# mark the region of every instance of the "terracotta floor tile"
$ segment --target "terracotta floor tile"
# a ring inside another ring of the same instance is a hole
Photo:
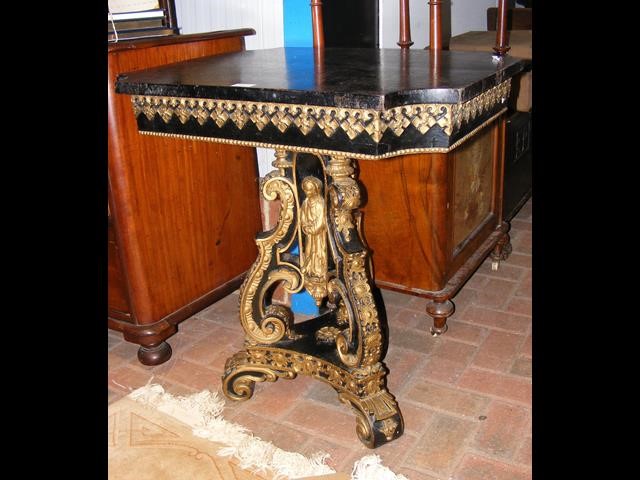
[[[529,406],[531,405],[531,397],[532,387],[530,379],[488,371],[469,368],[462,375],[458,383],[458,387],[481,393],[493,395],[509,400],[513,400]]]
[[[505,372],[509,371],[514,362],[522,344],[525,339],[524,335],[515,334],[499,331],[492,331],[479,348],[478,352],[471,363],[475,366]]]
[[[228,323],[234,319],[239,323],[239,292],[235,291],[202,311],[196,314],[196,317],[199,318],[217,322]]]
[[[421,367],[414,377],[416,379],[432,380],[438,383],[445,383],[455,385],[462,373],[465,369],[465,365],[460,363],[438,358],[429,358],[426,362],[424,366]]]
[[[338,472],[350,473],[353,466],[353,462],[355,457],[359,458],[359,454],[344,446],[327,440],[321,436],[307,434],[307,440],[296,450],[300,453],[307,456],[310,456],[318,452],[323,452],[329,454],[331,458],[325,463]]]
[[[489,256],[478,269],[477,274],[483,274],[488,277],[504,279],[505,280],[517,281],[521,280],[528,270],[526,269],[509,263],[509,259],[500,262],[498,270],[492,270],[492,261]],[[483,285],[483,289],[487,286]]]
[[[428,407],[475,419],[479,416],[484,414],[486,408],[490,401],[489,398],[473,393],[462,391],[452,387],[444,386],[425,381],[420,382],[410,386],[403,397]]]
[[[410,449],[419,441],[419,437],[411,433],[405,432],[403,435],[391,442],[386,443],[376,448],[374,453],[380,456],[382,464],[394,470],[398,466],[399,466],[407,455]],[[363,445],[356,452],[362,456],[369,455],[373,452]]]
[[[217,324],[207,319],[195,316],[188,319],[182,322],[178,325],[178,331],[181,333],[186,334],[197,339],[199,339],[211,333]]]
[[[124,357],[116,354],[111,351],[108,351],[107,355],[109,368],[112,369],[129,363],[129,357]]]
[[[505,308],[506,311],[523,315],[532,316],[532,302],[531,298],[526,298],[521,296],[519,297],[515,297],[509,300]]]
[[[515,252],[512,252],[507,261],[510,265],[523,267],[528,269],[532,269],[532,255]]]
[[[433,349],[435,345],[434,338],[429,333],[414,329],[406,329],[398,327],[390,327],[389,339],[389,343],[397,347],[399,347],[425,354],[430,353]]]
[[[161,371],[158,375],[164,379],[194,388],[198,391],[206,389],[213,390],[219,383],[219,377],[220,373],[213,369],[205,367],[201,365],[181,359],[177,359],[174,363]]]
[[[496,278],[491,278],[483,289],[477,293],[473,303],[474,305],[483,306],[490,308],[500,309],[509,301],[511,296],[518,286],[517,282]]]
[[[514,293],[515,296],[530,298],[532,298],[532,282],[531,271],[529,271],[523,278],[520,283],[520,284]]]
[[[518,468],[506,463],[497,461],[487,458],[472,454],[466,454],[456,471],[453,477],[457,480],[527,480],[531,479],[531,471],[523,468]]]
[[[308,396],[309,390],[317,385],[324,386],[333,391],[336,404],[342,408],[344,408],[337,399],[337,393],[328,385],[304,375],[299,375],[294,379],[280,379],[273,383],[269,382],[260,383],[256,384],[254,395],[250,400],[252,411],[272,419],[280,419],[296,406],[302,397]]]
[[[521,348],[521,354],[530,357],[532,356],[532,334],[529,334],[525,340]]]
[[[405,467],[401,467],[393,471],[397,474],[402,474],[410,480],[444,480],[450,477],[445,476],[436,476],[418,471],[410,468]]]
[[[471,276],[463,287],[464,288],[469,288],[479,290],[483,289],[488,282],[489,281],[489,277],[478,270]],[[455,296],[454,299],[455,302]]]
[[[237,331],[220,326],[221,325],[213,324],[210,333],[193,343],[181,352],[181,358],[189,361],[207,366],[220,366],[220,351],[227,353],[232,354],[243,348],[244,337],[239,335]]]
[[[340,406],[342,405],[338,398],[338,395],[335,389],[328,384],[324,382],[317,381],[312,384],[306,393],[306,397],[319,402],[336,407]]]
[[[307,434],[296,429],[285,426],[280,423],[249,412],[245,412],[241,417],[236,417],[235,420],[240,422],[243,426],[247,428],[257,437],[269,441],[279,448],[288,451],[299,452],[301,446],[309,439]]]
[[[134,390],[147,384],[150,379],[152,379],[153,375],[146,372],[141,369],[133,367],[128,364],[123,365],[109,370],[108,377],[108,387],[115,390],[119,390],[127,394]]]
[[[435,412],[431,410],[405,402],[404,403],[401,397],[398,401],[401,412],[403,416],[405,427],[405,433],[416,436],[421,436],[425,431]]]
[[[486,411],[485,415],[486,419],[480,422],[480,426],[476,434],[472,443],[473,447],[483,451],[492,456],[500,457],[506,460],[512,459],[517,449],[522,442],[522,438],[531,433],[526,431],[526,424],[530,413],[530,409],[497,401],[493,401]],[[503,428],[508,424],[510,428]]]
[[[306,399],[301,399],[296,407],[284,417],[283,421],[290,426],[295,426],[302,430],[315,435],[320,435],[329,440],[350,447],[354,445],[354,442],[359,442],[355,434],[356,422],[356,417],[349,408],[345,406],[343,411],[338,411]]]
[[[476,345],[480,345],[484,339],[488,334],[490,330],[482,326],[468,324],[453,318],[449,318],[447,321],[448,329],[445,335],[448,340],[455,340]]]
[[[400,308],[406,308],[409,303],[411,303],[413,296],[403,293],[397,292],[392,290],[384,289],[380,289],[383,299],[385,306],[392,306]]]
[[[532,222],[530,221],[521,220],[517,218],[515,218],[510,222],[513,230],[531,231],[532,229]]]
[[[532,254],[532,232],[523,230],[519,232],[518,238],[512,244],[514,252],[526,254]]]
[[[516,453],[514,457],[514,461],[529,467],[531,467],[532,463],[532,438],[527,436],[524,440]]]
[[[431,354],[431,359],[445,360],[466,365],[469,361],[476,353],[478,347],[467,343],[459,342],[451,339],[447,336],[448,330],[445,335],[437,338],[438,345]]]
[[[481,290],[473,289],[470,285],[467,289],[467,286],[463,287],[451,300],[455,306],[455,310],[452,316],[447,320],[454,318],[456,314],[461,312],[470,305],[474,304],[479,294],[483,292],[490,280],[488,278],[485,285]]]
[[[532,205],[533,201],[532,198],[528,199],[519,211],[515,216],[515,219],[532,221]]]
[[[122,341],[109,350],[109,358],[119,357],[121,361],[128,362],[133,358],[137,358],[137,354],[139,347],[139,345],[126,341]]]
[[[108,351],[124,342],[122,338],[121,334],[108,330]]]
[[[520,357],[515,360],[513,365],[510,370],[510,373],[521,376],[526,377],[532,377],[532,362],[531,358],[525,357]]]
[[[427,431],[412,448],[405,459],[404,466],[425,469],[441,474],[447,474],[451,472],[454,460],[463,452],[465,443],[473,434],[478,425],[474,422],[440,414],[436,414]]]
[[[424,310],[420,311],[412,310],[405,308],[401,309],[396,307],[391,308],[395,308],[396,312],[394,315],[389,317],[388,323],[392,331],[395,328],[409,328],[427,331],[431,324],[431,317],[428,316]]]
[[[426,359],[426,355],[411,351],[406,351],[391,345],[389,349],[384,361],[389,370],[387,377],[387,385],[391,393],[396,396],[401,393],[409,382],[416,370],[423,364]]]
[[[522,334],[526,333],[531,323],[531,317],[495,310],[477,306],[470,306],[464,313],[464,317],[459,320],[478,325],[493,327],[512,332]]]
[[[108,404],[114,403],[116,401],[120,399],[126,395],[126,393],[121,390],[111,389],[113,388],[108,388]]]

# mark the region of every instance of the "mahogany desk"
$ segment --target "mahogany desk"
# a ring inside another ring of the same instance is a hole
[[[227,361],[222,388],[228,397],[239,400],[250,398],[256,381],[273,381],[305,374],[329,383],[337,391],[341,401],[353,407],[357,417],[357,435],[366,446],[375,447],[402,435],[404,424],[394,396],[385,388],[387,371],[382,362],[386,350],[387,328],[384,308],[374,285],[370,252],[364,238],[359,208],[366,195],[356,180],[357,159],[374,174],[380,164],[378,182],[392,181],[386,159],[401,156],[409,163],[415,155],[418,166],[415,180],[429,195],[424,198],[442,225],[433,220],[432,236],[447,237],[432,245],[451,245],[451,251],[432,250],[425,258],[439,271],[439,281],[459,284],[493,248],[500,257],[508,228],[499,215],[504,149],[504,120],[511,78],[524,68],[520,60],[507,57],[497,63],[489,53],[411,50],[281,48],[219,55],[121,75],[117,79],[116,92],[130,95],[140,133],[276,149],[275,170],[266,176],[261,187],[264,198],[281,202],[279,221],[273,229],[257,235],[258,256],[240,291],[240,320],[246,334],[245,348]],[[272,303],[271,296],[277,284],[292,293],[307,289],[321,309],[318,318],[296,322],[289,308]],[[388,228],[410,230],[413,225],[398,225],[382,204],[364,220],[387,222]],[[434,315],[442,330],[449,306],[446,293],[434,296]],[[403,244],[397,244],[397,256],[405,255]]]

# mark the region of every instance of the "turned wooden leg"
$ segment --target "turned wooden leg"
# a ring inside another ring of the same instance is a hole
[[[504,235],[498,242],[491,253],[492,263],[491,267],[493,271],[497,271],[499,267],[500,261],[506,260],[512,252],[512,247],[509,234],[505,233]]]
[[[446,322],[447,318],[454,312],[454,305],[449,299],[442,301],[431,300],[427,303],[426,308],[427,313],[433,318],[433,325],[430,329],[430,333],[434,336],[440,335],[446,332],[448,328]]]
[[[156,345],[146,346],[141,346],[138,351],[138,359],[143,365],[154,366],[159,365],[167,361],[172,356],[172,350],[169,344],[164,341]]]

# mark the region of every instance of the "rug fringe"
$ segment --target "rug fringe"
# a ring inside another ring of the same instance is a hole
[[[245,427],[222,419],[224,400],[219,397],[217,393],[206,390],[187,396],[175,396],[165,392],[162,386],[157,384],[149,384],[130,393],[129,397],[142,404],[150,406],[192,427],[193,435],[227,445],[217,452],[222,456],[234,456],[239,462],[239,467],[257,473],[265,473],[270,469],[274,475],[273,479],[300,478],[337,473],[325,463],[330,455],[319,452],[308,458],[298,453],[285,451],[249,433]]]
[[[154,408],[190,426],[194,435],[226,445],[217,452],[221,456],[231,456],[238,460],[240,468],[263,474],[270,470],[274,480],[283,479],[294,479],[336,473],[326,462],[330,457],[327,453],[318,452],[308,457],[296,452],[287,452],[252,434],[243,426],[227,421],[222,416],[225,401],[216,393],[208,390],[186,396],[175,396],[166,392],[160,384],[148,384],[130,393],[128,397],[140,403]],[[351,480],[409,480],[404,476],[395,474],[382,464],[379,455],[368,455],[356,462],[352,471]]]
[[[408,480],[408,478],[401,474],[396,474],[387,467],[382,465],[380,457],[377,455],[374,454],[363,457],[355,463],[351,476],[351,480]]]

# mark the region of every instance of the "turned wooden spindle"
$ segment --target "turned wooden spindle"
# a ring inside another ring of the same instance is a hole
[[[438,51],[442,49],[441,7],[442,1],[440,0],[430,0],[428,3],[430,8],[429,11],[430,22],[429,49],[432,51]]]
[[[497,55],[503,56],[511,49],[508,45],[507,15],[508,13],[507,4],[507,0],[498,0],[498,10],[496,30],[496,45],[493,49]]]
[[[399,40],[397,43],[401,49],[408,49],[414,43],[411,39],[410,26],[410,19],[409,0],[399,0]]]
[[[311,0],[310,7],[311,5],[312,21],[313,43],[313,47],[317,49],[324,48],[324,30],[323,25],[322,2],[321,0]]]

